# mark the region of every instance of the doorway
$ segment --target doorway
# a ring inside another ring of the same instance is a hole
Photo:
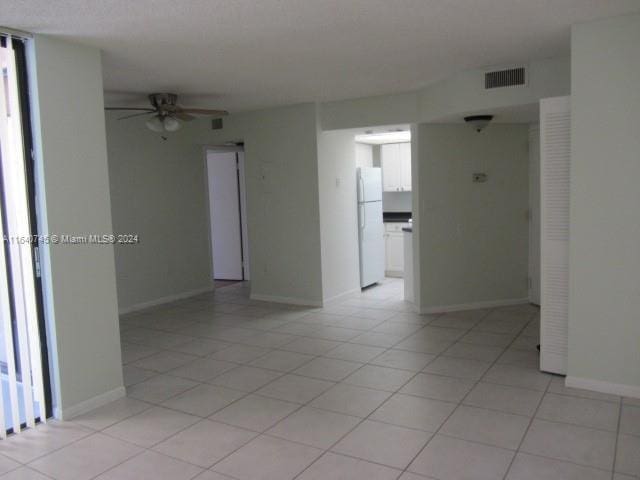
[[[245,281],[250,279],[249,262],[249,254],[246,207],[245,157],[242,145],[227,147],[207,147],[206,152],[206,164],[208,184],[212,272],[214,282],[227,281]]]

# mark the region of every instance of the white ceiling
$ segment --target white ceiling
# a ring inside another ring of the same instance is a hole
[[[0,25],[41,33],[58,35],[103,49],[105,89],[109,92],[124,92],[119,101],[131,101],[138,94],[156,91],[172,91],[183,95],[183,104],[222,108],[234,111],[315,100],[324,101],[413,90],[465,69],[551,57],[568,54],[571,24],[640,10],[640,0],[212,0],[1,0]]]

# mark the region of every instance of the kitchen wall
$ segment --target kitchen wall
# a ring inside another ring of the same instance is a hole
[[[640,217],[638,207],[640,203],[640,138],[638,124],[640,117],[640,15],[630,15],[576,26],[572,30],[572,119],[569,322],[568,384],[607,392],[640,397],[640,323],[638,315],[640,308]]]
[[[212,279],[210,259],[209,222],[204,155],[202,147],[197,144],[194,128],[186,128],[170,135],[165,142],[158,134],[147,129],[144,117],[118,121],[123,112],[106,112],[107,142],[113,223],[114,232],[136,234],[140,236],[140,245],[115,245],[115,257],[120,311],[129,311],[178,297],[212,289]]]
[[[492,124],[479,134],[465,124],[420,124],[417,128],[417,137],[413,154],[418,156],[413,165],[418,165],[414,186],[419,185],[419,210],[413,214],[418,217],[414,230],[419,229],[420,277],[421,285],[419,304],[423,311],[437,311],[467,306],[480,306],[485,303],[520,301],[527,301],[528,249],[528,125]],[[474,183],[471,176],[475,172],[487,173],[487,183]]]
[[[320,224],[322,255],[322,272],[323,300],[327,301],[359,290],[359,256],[356,177],[356,146],[353,132],[349,131],[318,132],[318,174],[320,209]]]
[[[111,234],[112,225],[103,105],[103,89],[100,51],[37,34],[29,45],[30,85],[37,185],[39,234]],[[113,246],[109,245],[57,245],[43,244],[41,250],[45,305],[55,411],[57,417],[68,418],[125,395],[122,372]]]

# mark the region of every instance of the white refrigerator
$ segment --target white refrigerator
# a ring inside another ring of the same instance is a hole
[[[384,280],[385,264],[384,232],[382,200],[382,179],[381,168],[366,168],[362,167],[357,169],[357,184],[359,239],[360,273],[360,286],[365,287]]]

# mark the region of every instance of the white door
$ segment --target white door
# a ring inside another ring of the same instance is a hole
[[[380,155],[383,178],[383,188],[385,192],[396,191],[400,191],[401,181],[400,152],[398,144],[385,144],[380,146]]]
[[[541,370],[566,375],[567,366],[568,332],[569,214],[570,185],[570,97],[558,97],[540,100],[540,145],[541,163],[540,167],[541,191]]]
[[[529,135],[529,301],[534,304],[540,305],[540,195],[540,129],[538,124],[530,126]]]
[[[359,229],[360,241],[360,263],[361,285],[363,287],[384,280],[385,262],[384,227],[382,220],[382,201],[376,201],[378,202],[358,203],[360,227]]]
[[[222,152],[208,151],[207,156],[207,162],[209,186],[209,199],[211,223],[212,258],[214,279],[225,280],[243,280],[243,247],[240,211],[241,213],[237,152]]]
[[[401,177],[400,186],[401,191],[411,191],[412,186],[411,177],[411,143],[400,143],[399,146],[400,172]]]

